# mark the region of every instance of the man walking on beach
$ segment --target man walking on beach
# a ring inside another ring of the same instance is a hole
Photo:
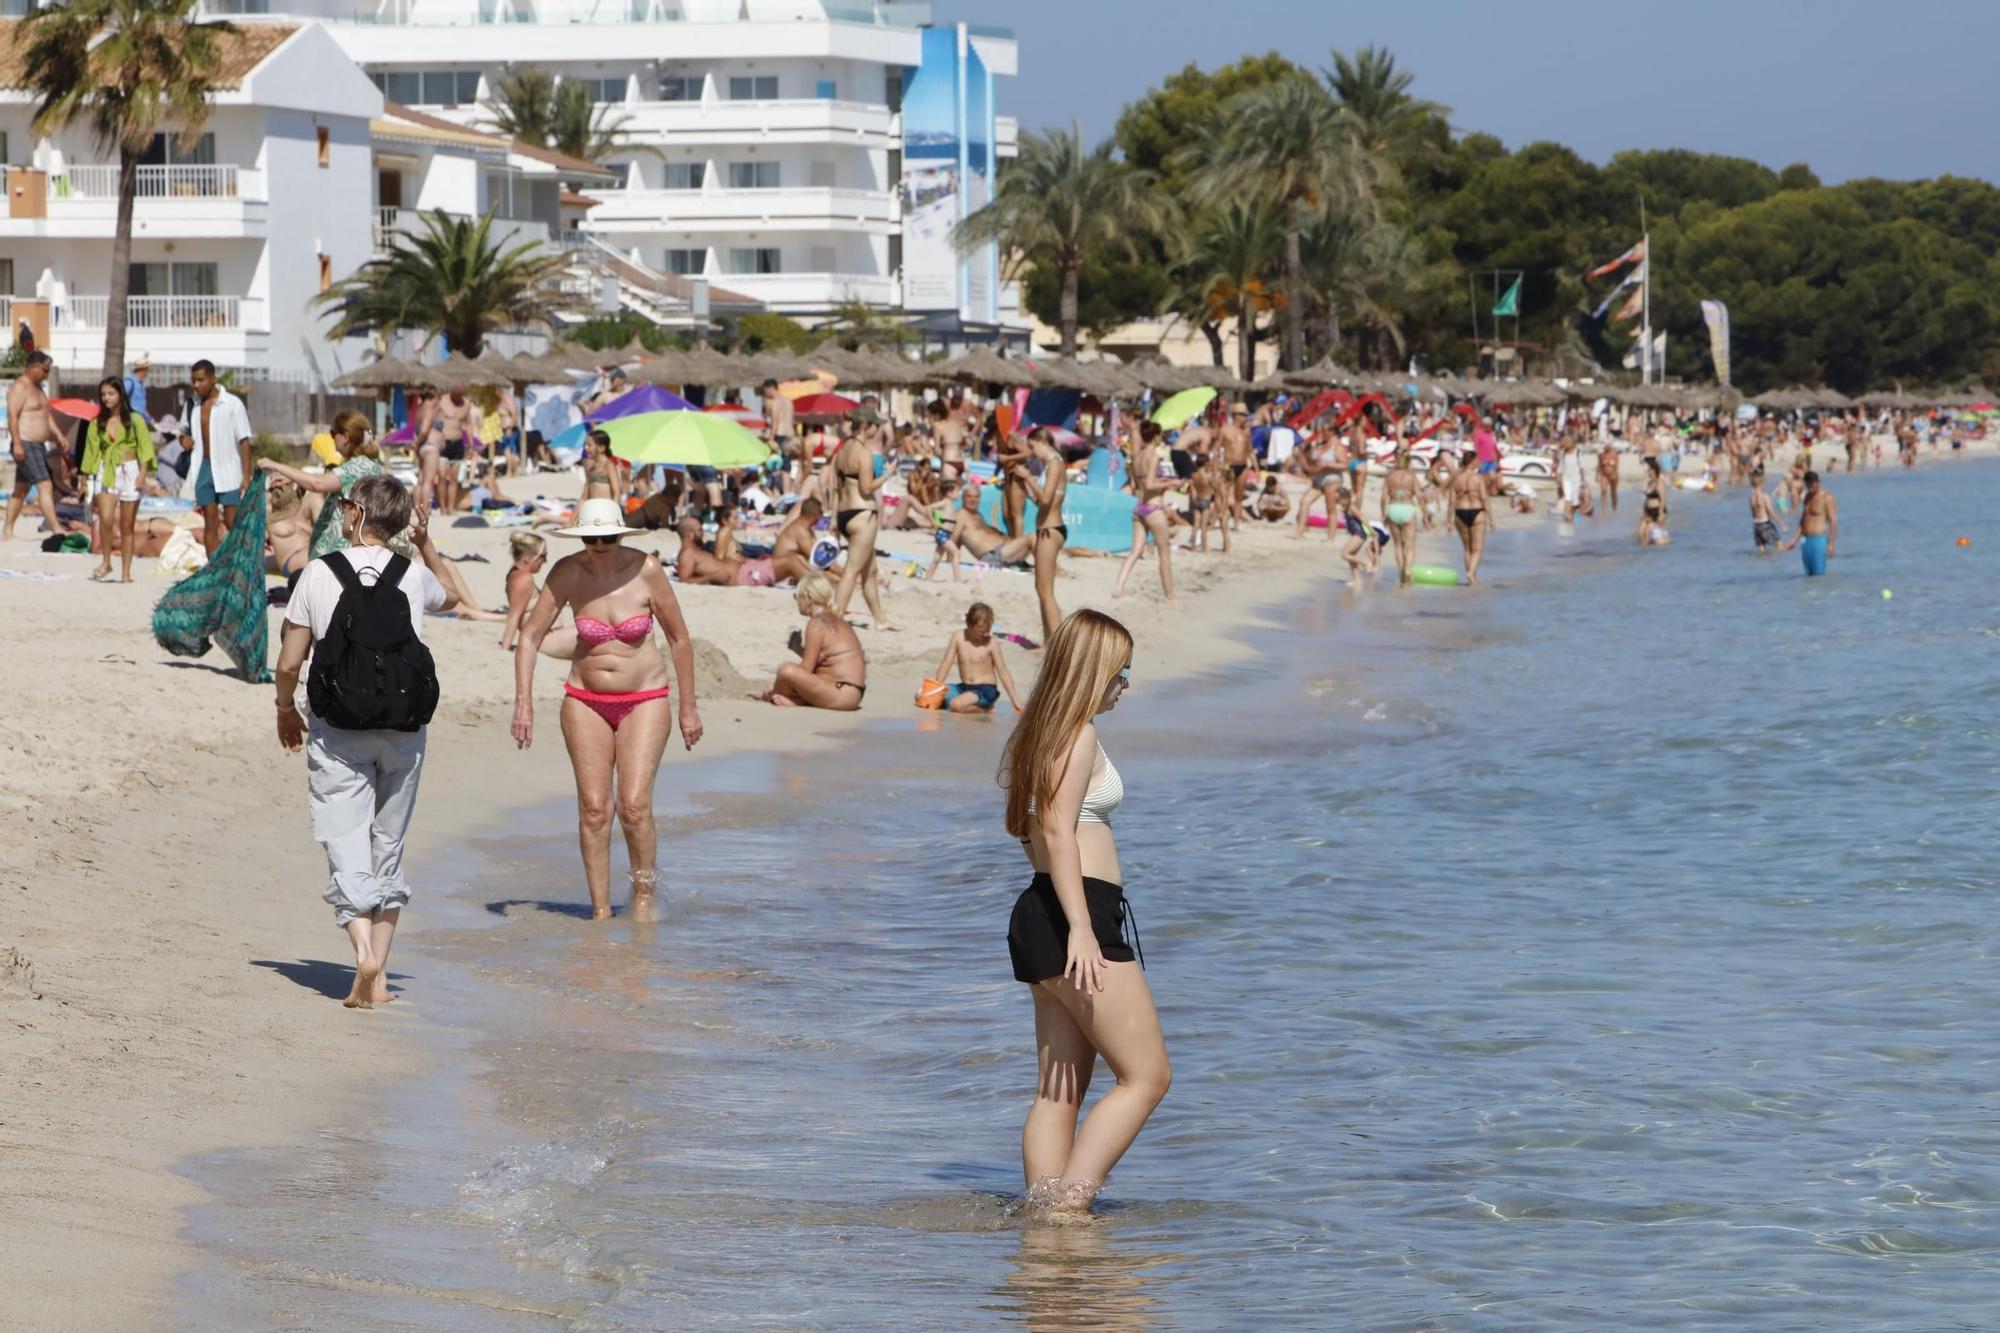
[[[1805,496],[1801,507],[1799,528],[1783,549],[1800,548],[1806,576],[1816,577],[1826,574],[1828,560],[1836,554],[1837,532],[1837,504],[1830,491],[1822,489],[1817,471],[1805,472]]]
[[[219,383],[213,363],[205,359],[193,363],[190,378],[198,401],[190,422],[193,447],[191,471],[195,478],[195,501],[203,519],[203,545],[211,557],[227,529],[234,525],[243,487],[250,470],[251,430],[243,402]]]
[[[768,378],[760,385],[764,411],[773,445],[787,468],[797,477],[802,478],[810,468],[809,460],[802,464],[798,456],[794,410],[791,401],[783,395],[775,378]]]
[[[15,527],[24,511],[30,488],[35,494],[38,507],[51,533],[63,533],[55,507],[55,490],[49,466],[49,448],[62,446],[44,386],[52,369],[52,358],[44,351],[29,352],[22,373],[9,388],[6,405],[14,470],[13,488],[8,500],[0,540],[13,541]]]
[[[287,751],[307,750],[308,804],[314,835],[327,852],[330,881],[323,895],[355,949],[356,976],[345,1006],[366,1009],[392,1000],[386,967],[399,916],[411,893],[400,864],[425,753],[426,727],[437,699],[434,669],[421,640],[423,616],[458,604],[443,576],[443,559],[428,536],[426,513],[415,513],[410,490],[388,475],[362,477],[347,496],[335,498],[342,533],[353,545],[307,564],[289,600],[275,674],[278,740]],[[426,568],[415,569],[387,543],[406,529]],[[310,722],[297,708],[298,679],[310,653],[314,658],[309,694]]]

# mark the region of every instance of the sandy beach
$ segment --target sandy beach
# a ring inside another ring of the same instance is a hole
[[[53,572],[57,580],[0,577],[0,614],[18,630],[0,650],[0,670],[17,683],[17,704],[0,744],[0,797],[11,823],[0,887],[8,908],[0,938],[0,1047],[14,1095],[0,1105],[0,1150],[10,1162],[0,1222],[9,1232],[9,1319],[25,1327],[158,1327],[169,1318],[171,1277],[192,1263],[177,1211],[199,1195],[172,1165],[214,1147],[277,1145],[367,1109],[370,1087],[410,1069],[411,1047],[396,1038],[424,1021],[421,989],[382,1013],[341,1010],[352,962],[319,897],[326,871],[305,819],[303,757],[280,752],[271,727],[271,690],[236,679],[219,650],[200,660],[169,658],[150,637],[150,609],[168,584],[143,560],[133,586],[88,583],[89,555],[45,555],[26,540],[0,551],[0,570]],[[823,746],[871,718],[918,717],[910,698],[975,597],[995,606],[999,629],[1039,637],[1032,583],[1024,572],[926,584],[905,575],[911,560],[929,563],[928,535],[895,533],[887,604],[902,633],[864,632],[872,689],[856,715],[773,709],[742,697],[769,682],[798,618],[788,590],[678,589],[697,648],[706,736],[694,757],[671,745],[662,784],[700,781],[690,762],[748,750]],[[570,771],[552,727],[525,757],[508,738],[512,671],[493,624],[434,619],[426,629],[445,686],[412,839],[418,893],[405,939],[421,939],[423,866],[445,846],[501,824],[512,810],[570,794]],[[1063,604],[1111,609],[1135,629],[1141,678],[1199,672],[1243,655],[1235,633],[1260,611],[1346,573],[1322,533],[1293,541],[1289,523],[1248,528],[1229,557],[1174,552],[1178,610],[1163,603],[1151,562],[1136,568],[1127,598],[1111,599],[1117,559],[1066,558]],[[508,530],[437,528],[436,536],[484,603],[500,604]],[[536,683],[541,718],[551,718],[565,671],[544,660]],[[1425,538],[1426,558],[1453,560],[1457,544],[1441,532]],[[574,476],[537,477],[538,491],[575,494]],[[1033,656],[1008,653],[1024,692],[1033,679]],[[629,541],[672,557],[674,539],[650,534]],[[580,875],[550,893],[584,898]],[[546,831],[561,844],[574,838],[567,825]]]

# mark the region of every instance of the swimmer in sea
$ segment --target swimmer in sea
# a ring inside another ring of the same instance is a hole
[[[1804,478],[1806,493],[1800,512],[1799,528],[1782,549],[1788,551],[1799,546],[1806,575],[1815,578],[1826,574],[1827,562],[1836,555],[1838,515],[1836,502],[1831,492],[1822,488],[1817,471],[1807,471]]]
[[[1645,488],[1642,498],[1642,511],[1637,532],[1637,540],[1640,545],[1666,545],[1670,543],[1670,535],[1666,527],[1667,512],[1666,491],[1661,468],[1657,458],[1648,456],[1644,461],[1646,472]]]
[[[1777,550],[1780,540],[1780,532],[1771,498],[1765,489],[1765,473],[1760,466],[1752,474],[1753,488],[1749,499],[1750,511],[1753,522],[1753,539],[1759,555],[1769,555]]]
[[[1393,536],[1399,572],[1399,584],[1410,585],[1413,581],[1410,571],[1415,561],[1416,526],[1420,511],[1418,506],[1419,480],[1411,468],[1408,444],[1398,444],[1390,472],[1385,479],[1383,494],[1383,514]]]

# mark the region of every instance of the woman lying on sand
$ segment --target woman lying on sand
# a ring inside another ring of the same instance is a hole
[[[678,709],[684,745],[691,750],[704,732],[696,703],[692,644],[671,585],[656,556],[621,547],[622,536],[639,530],[625,526],[618,500],[595,498],[579,503],[577,524],[556,534],[581,539],[583,550],[556,561],[519,634],[515,655],[516,701],[511,733],[524,751],[533,741],[533,680],[537,653],[561,610],[572,608],[577,642],[559,716],[578,790],[579,839],[594,919],[610,918],[610,832],[614,809],[624,832],[633,886],[630,914],[637,920],[654,919],[657,845],[652,789],[672,725],[667,665],[654,640],[655,623],[665,635],[681,694]]]
[[[798,646],[802,662],[780,664],[773,687],[750,698],[782,707],[804,706],[839,711],[858,711],[866,688],[866,658],[855,628],[833,612],[834,586],[825,575],[816,571],[801,581],[795,593],[795,604],[808,623]]]

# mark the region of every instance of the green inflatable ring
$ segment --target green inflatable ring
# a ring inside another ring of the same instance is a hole
[[[1459,586],[1461,582],[1460,572],[1455,569],[1440,566],[1419,564],[1411,566],[1409,571],[1412,581],[1417,584],[1435,586]]]

